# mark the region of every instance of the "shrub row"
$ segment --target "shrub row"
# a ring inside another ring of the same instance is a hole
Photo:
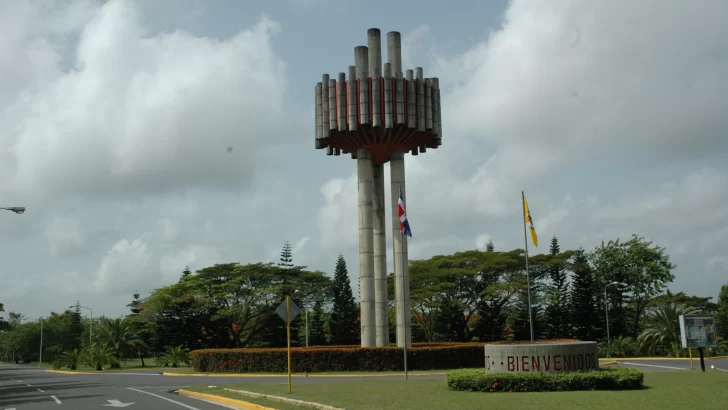
[[[403,370],[403,350],[396,347],[363,348],[356,346],[338,347],[292,348],[292,372],[358,371],[396,371]],[[287,372],[287,349],[205,349],[193,351],[189,355],[193,368],[200,372],[219,372],[242,373],[267,372]],[[413,345],[408,351],[408,370],[419,370],[484,367],[484,351],[482,343],[468,343],[457,345],[422,346]]]
[[[447,374],[447,385],[450,390],[481,392],[540,392],[590,390],[625,390],[640,389],[643,385],[644,375],[641,371],[631,368],[603,368],[596,370],[581,372],[549,373],[487,373],[483,370],[473,369],[465,369],[453,371]]]

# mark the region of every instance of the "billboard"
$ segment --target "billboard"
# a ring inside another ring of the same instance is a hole
[[[679,319],[682,343],[682,348],[705,348],[716,347],[717,338],[716,329],[716,323],[713,315],[689,315],[691,316],[680,315]]]

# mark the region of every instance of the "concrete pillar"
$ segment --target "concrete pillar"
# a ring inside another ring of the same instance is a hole
[[[358,182],[359,240],[360,284],[360,311],[361,333],[361,347],[376,346],[376,330],[374,296],[374,264],[373,211],[373,172],[371,156],[367,150],[359,149],[357,153]]]
[[[389,346],[389,321],[388,298],[387,275],[386,229],[385,208],[385,197],[384,164],[373,166],[373,208],[374,218],[373,229],[375,298],[376,326],[376,346]]]
[[[411,345],[410,315],[408,266],[407,237],[402,235],[399,228],[398,203],[400,188],[406,203],[405,169],[404,158],[404,152],[400,151],[391,154],[390,161],[391,193],[393,246],[395,285],[396,327],[397,346],[402,347]]]

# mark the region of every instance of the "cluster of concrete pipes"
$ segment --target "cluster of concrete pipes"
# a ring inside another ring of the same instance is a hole
[[[399,347],[411,345],[410,316],[410,302],[407,243],[399,228],[398,201],[400,194],[406,199],[404,154],[408,152],[416,155],[430,148],[438,148],[441,144],[440,92],[438,78],[424,78],[422,68],[408,69],[404,79],[402,69],[401,36],[399,32],[387,32],[387,62],[382,64],[381,34],[379,29],[369,29],[368,34],[368,46],[355,47],[355,65],[348,67],[348,82],[346,73],[339,73],[338,81],[325,74],[315,88],[316,102],[316,149],[327,149],[327,155],[351,154],[357,161],[359,241],[361,347],[389,346],[389,307],[388,303],[384,164],[390,162],[391,226],[393,248],[396,321],[396,342]]]
[[[360,289],[361,346],[389,346],[389,321],[387,273],[384,164],[373,165],[370,153],[364,149],[359,149],[356,155],[357,160],[358,184]],[[401,189],[402,196],[406,198],[404,151],[398,151],[391,154],[390,160],[391,214],[393,244],[395,287],[396,329],[397,346],[410,345],[409,282],[407,260],[407,239],[399,233],[398,200]],[[368,51],[368,69],[376,80],[381,74],[381,41],[379,29],[370,29],[368,33],[368,48],[357,46],[355,53],[358,71],[365,61],[364,51]],[[388,62],[385,67],[390,68],[401,79],[401,38],[399,32],[391,32],[387,34]],[[372,119],[379,119],[379,113],[375,111]],[[382,126],[374,121],[373,126]],[[362,72],[360,78],[367,78]]]

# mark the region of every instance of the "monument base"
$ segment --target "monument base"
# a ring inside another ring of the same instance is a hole
[[[486,373],[506,372],[539,372],[544,373],[567,372],[595,370],[599,368],[598,347],[596,342],[563,342],[557,343],[500,344],[485,345],[485,367]]]

